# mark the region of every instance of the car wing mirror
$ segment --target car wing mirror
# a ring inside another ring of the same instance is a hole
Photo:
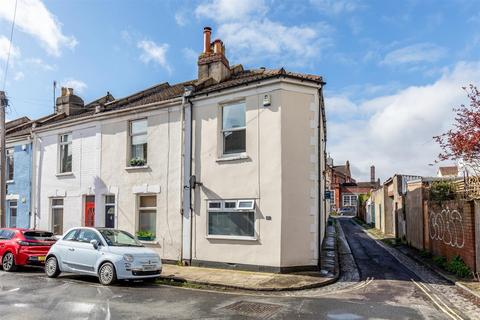
[[[90,244],[93,244],[91,245],[95,248],[93,249],[98,249],[99,245],[100,245],[98,241],[94,239],[90,241]]]

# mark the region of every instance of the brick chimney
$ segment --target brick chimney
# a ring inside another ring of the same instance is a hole
[[[210,78],[217,83],[229,78],[231,74],[229,63],[225,55],[225,47],[223,43],[220,39],[217,39],[211,44],[211,27],[204,27],[204,49],[198,60],[198,78],[199,82],[208,80]]]
[[[84,101],[78,96],[74,94],[73,88],[61,87],[61,96],[56,99],[56,114],[64,113],[68,116],[82,112],[84,109]]]
[[[375,183],[376,182],[375,175],[375,167],[373,164],[370,168],[371,183]]]

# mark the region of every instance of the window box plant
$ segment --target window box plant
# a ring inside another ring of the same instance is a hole
[[[146,165],[146,161],[144,159],[138,158],[132,158],[129,162],[130,166],[135,167],[144,166]]]
[[[138,231],[136,234],[138,239],[144,241],[153,241],[155,238],[155,234],[153,232],[147,231]]]

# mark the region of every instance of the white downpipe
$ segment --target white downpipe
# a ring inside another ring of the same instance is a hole
[[[192,106],[188,98],[190,91],[186,88],[183,98],[182,103],[183,123],[184,127],[183,134],[183,166],[182,175],[183,179],[182,200],[182,262],[185,264],[190,264],[192,249],[192,221],[191,196],[190,179],[192,171],[191,172],[192,149]]]

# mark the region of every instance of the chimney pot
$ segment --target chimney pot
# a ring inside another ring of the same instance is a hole
[[[214,53],[217,54],[223,54],[223,50],[222,49],[223,45],[221,40],[220,39],[216,39],[214,42]]]
[[[65,87],[61,87],[61,95],[62,97],[67,95],[67,88]]]
[[[209,54],[211,51],[211,28],[209,27],[204,27],[204,48],[203,53],[205,54]]]

